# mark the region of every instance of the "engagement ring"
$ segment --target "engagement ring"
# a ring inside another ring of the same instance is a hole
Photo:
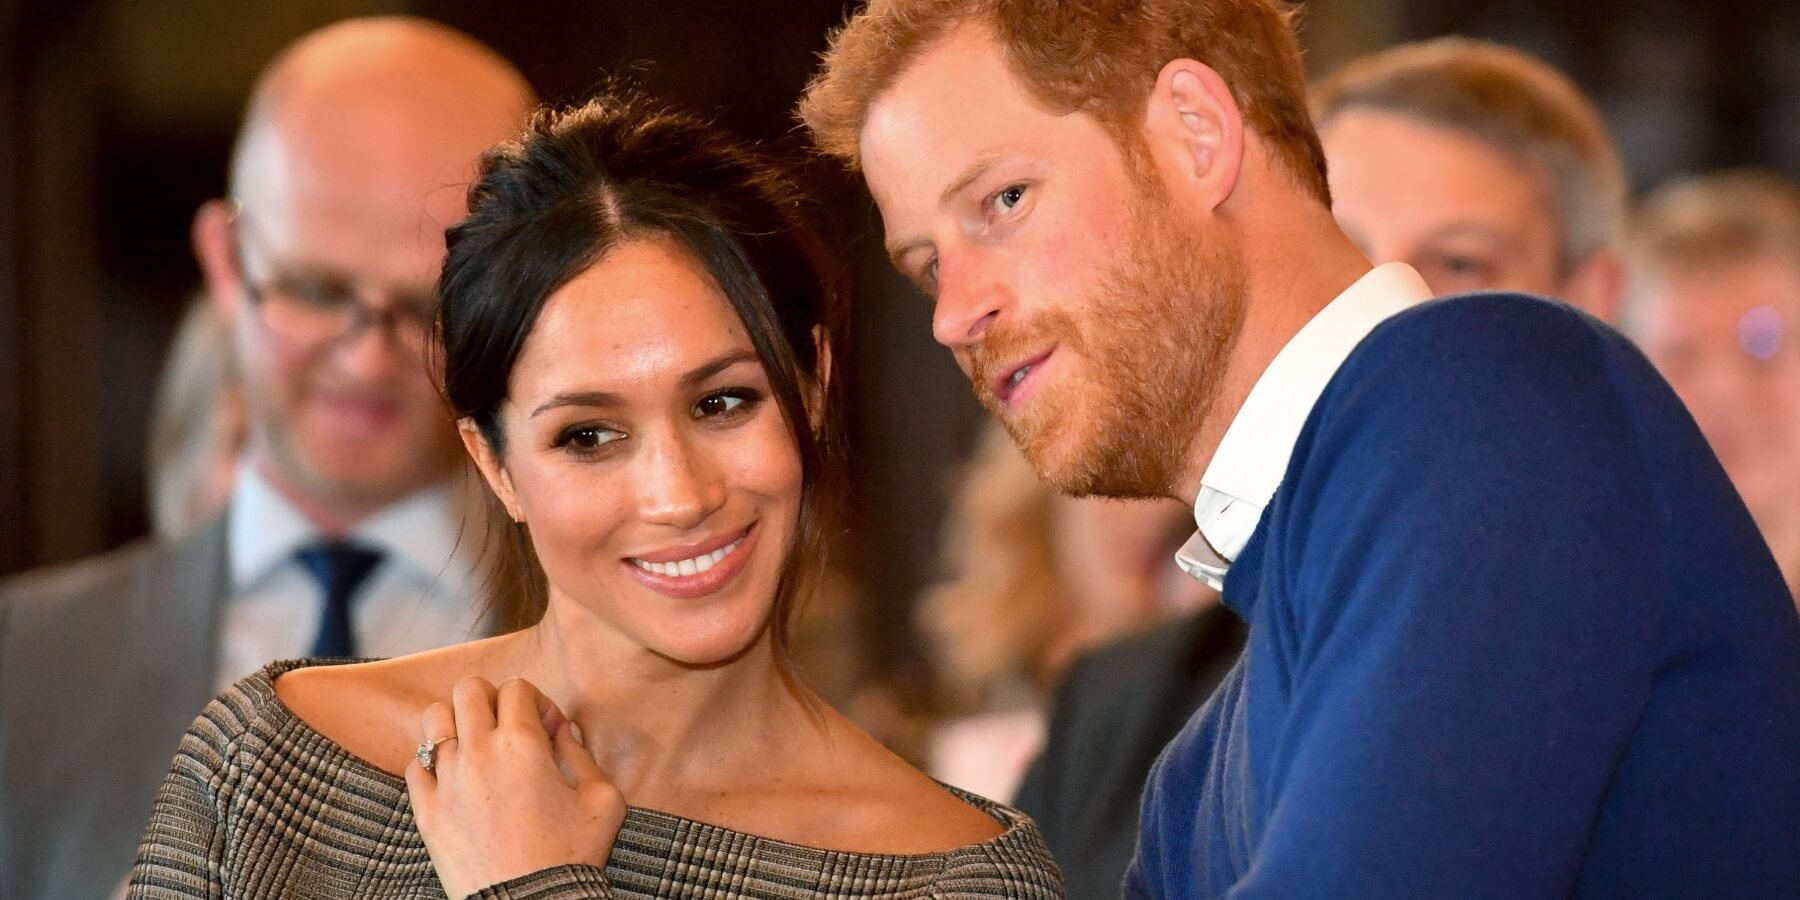
[[[415,755],[422,768],[428,772],[434,770],[436,753],[438,745],[450,740],[454,740],[457,736],[453,734],[438,739],[425,741],[418,746]]]

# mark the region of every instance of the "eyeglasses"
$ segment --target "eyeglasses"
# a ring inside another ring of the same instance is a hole
[[[348,279],[333,275],[316,275],[282,271],[279,265],[265,281],[253,281],[245,262],[244,246],[251,245],[263,261],[269,261],[241,204],[234,197],[230,201],[235,260],[257,320],[267,330],[306,347],[321,347],[349,341],[371,326],[392,333],[400,347],[421,354],[427,342],[437,306],[436,295],[395,296],[391,303],[378,306],[359,298],[357,290]]]

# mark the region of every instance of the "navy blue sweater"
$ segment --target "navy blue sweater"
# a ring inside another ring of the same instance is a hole
[[[1604,325],[1541,299],[1495,294],[1425,304],[1382,323],[1344,362],[1306,421],[1280,488],[1225,582],[1224,600],[1250,622],[1250,643],[1235,672],[1162,755],[1145,792],[1139,849],[1125,886],[1132,897],[1330,898],[1800,897],[1800,620],[1769,550],[1687,412],[1637,351]]]

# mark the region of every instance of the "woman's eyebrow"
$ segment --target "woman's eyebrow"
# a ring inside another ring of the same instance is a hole
[[[745,362],[755,363],[760,361],[754,351],[746,348],[727,352],[699,365],[681,377],[681,383],[684,388],[691,388],[710,379],[733,366]]]
[[[547,411],[568,406],[597,407],[617,406],[622,405],[622,399],[616,394],[598,391],[570,391],[556,394],[531,411],[528,418],[535,417]]]
[[[681,376],[680,383],[683,389],[690,389],[741,363],[756,363],[760,361],[754,351],[747,349],[738,349],[720,355],[703,363]],[[532,410],[527,418],[532,418],[550,410],[571,406],[594,407],[623,406],[625,401],[619,394],[601,391],[568,391],[554,395]]]

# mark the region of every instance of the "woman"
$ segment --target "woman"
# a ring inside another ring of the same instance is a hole
[[[583,897],[610,896],[1061,896],[1060,880],[1032,824],[1015,811],[937,786],[815,699],[784,663],[789,618],[819,557],[835,462],[836,404],[829,360],[836,298],[789,181],[708,126],[623,93],[564,114],[539,114],[520,142],[491,152],[470,195],[470,218],[450,231],[440,325],[445,389],[468,449],[532,553],[541,584],[501,617],[536,622],[519,632],[416,656],[352,665],[275,664],[217,699],[190,730],[160,796],[133,874],[132,896],[438,896]]]

